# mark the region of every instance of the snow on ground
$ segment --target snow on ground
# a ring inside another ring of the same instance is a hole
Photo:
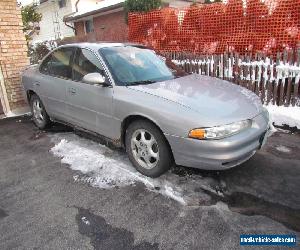
[[[18,115],[11,111],[10,111],[6,114],[6,118],[13,117],[19,116]]]
[[[287,125],[290,127],[296,127],[300,130],[300,107],[288,107],[272,105],[266,105],[268,106],[264,106],[268,109],[269,112],[271,121],[276,125],[282,126],[283,125]]]
[[[290,153],[291,151],[288,147],[281,145],[277,146],[276,145],[276,150],[277,150],[284,153]]]
[[[50,150],[54,155],[61,158],[62,163],[68,164],[70,168],[82,172],[73,176],[74,180],[87,183],[95,187],[107,189],[108,188],[129,186],[141,182],[151,191],[160,193],[184,205],[191,205],[208,204],[210,200],[210,196],[203,192],[194,192],[195,189],[206,190],[214,193],[218,195],[222,195],[222,193],[216,191],[213,187],[215,184],[213,179],[209,177],[204,178],[199,175],[188,176],[189,181],[184,181],[187,177],[177,175],[173,173],[169,172],[158,178],[154,179],[144,176],[135,170],[124,151],[118,150],[112,150],[105,146],[84,138],[78,136],[72,133],[62,133],[51,136],[55,146]]]
[[[4,115],[1,116],[1,119],[10,118],[17,117],[25,115],[31,115],[31,112],[19,112],[15,113],[11,111],[10,111]]]

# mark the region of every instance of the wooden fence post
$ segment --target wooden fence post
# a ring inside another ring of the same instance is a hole
[[[289,106],[290,104],[291,98],[292,82],[293,72],[289,70],[288,71],[288,82],[286,96],[285,102],[285,106]],[[291,50],[290,52],[289,50],[288,56],[288,60],[289,64],[290,64],[294,65],[294,61],[293,50]]]
[[[300,91],[299,87],[300,83],[300,72],[297,72],[296,77],[295,75],[295,80],[293,92],[293,103],[292,101],[293,107],[296,103],[296,101],[298,101],[298,105],[300,105],[300,100],[297,98],[300,98]],[[300,48],[298,48],[296,52],[296,66],[299,67],[300,67]]]

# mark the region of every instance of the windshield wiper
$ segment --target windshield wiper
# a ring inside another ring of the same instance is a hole
[[[130,86],[139,85],[143,85],[155,83],[157,81],[149,80],[146,80],[142,81],[128,82],[124,83],[125,86]]]

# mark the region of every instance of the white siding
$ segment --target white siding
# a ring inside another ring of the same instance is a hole
[[[59,33],[55,33],[55,27],[58,31],[57,27],[59,27],[60,35],[61,38],[70,36],[74,36],[74,31],[70,28],[65,25],[63,21],[64,16],[72,13],[72,4],[71,0],[67,0],[66,7],[60,8],[59,7],[57,1],[50,0],[37,6],[37,11],[42,14],[42,19],[40,23],[40,29],[39,34],[34,34],[32,38],[32,43],[36,42],[56,39],[58,34]],[[58,15],[58,24],[55,24],[55,13],[59,14]]]
[[[37,33],[32,36],[32,43],[49,40],[53,40],[57,38],[57,34],[55,34],[55,26],[54,22],[56,18],[55,17],[55,13],[57,13],[58,17],[57,19],[59,23],[60,36],[61,38],[73,36],[75,35],[73,30],[64,24],[63,20],[64,16],[69,15],[77,11],[75,5],[78,0],[66,0],[66,7],[60,9],[58,5],[57,0],[48,0],[48,1],[37,6],[37,11],[42,14],[42,19],[40,23],[40,30],[38,34]],[[100,0],[80,0],[78,4],[78,13],[85,12],[88,10],[93,10],[99,7]],[[105,1],[112,1],[110,0],[102,0]]]

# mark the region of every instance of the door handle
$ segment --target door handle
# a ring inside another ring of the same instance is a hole
[[[70,94],[75,95],[76,93],[76,89],[74,88],[69,88],[68,90]]]
[[[34,86],[39,87],[40,86],[40,82],[37,81],[33,83]]]

